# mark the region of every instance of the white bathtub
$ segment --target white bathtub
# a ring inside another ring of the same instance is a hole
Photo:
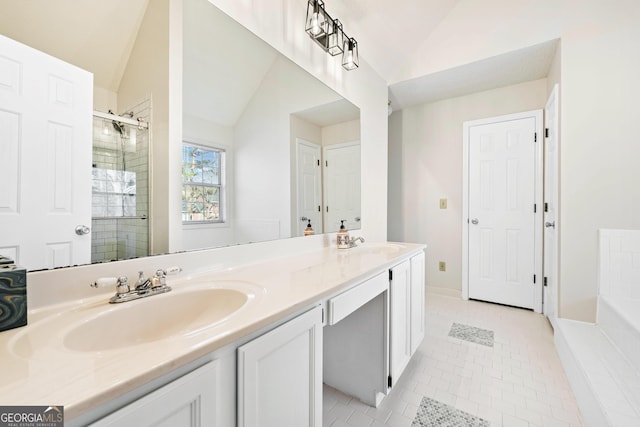
[[[608,337],[621,351],[638,371],[640,371],[640,299],[621,297],[600,295],[598,303],[597,324]]]

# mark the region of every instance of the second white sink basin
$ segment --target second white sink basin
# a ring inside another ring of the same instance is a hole
[[[350,249],[356,252],[368,254],[394,254],[398,252],[404,248],[404,246],[399,244],[393,243],[365,243]]]

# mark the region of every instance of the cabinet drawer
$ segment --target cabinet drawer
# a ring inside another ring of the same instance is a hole
[[[354,287],[335,297],[329,299],[328,306],[329,313],[328,320],[328,325],[334,325],[378,295],[387,290],[389,285],[388,273],[386,271]]]

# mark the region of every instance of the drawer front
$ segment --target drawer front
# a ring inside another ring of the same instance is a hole
[[[388,273],[386,271],[360,284],[329,300],[329,312],[328,325],[334,325],[356,310],[383,292],[387,290],[389,285]]]

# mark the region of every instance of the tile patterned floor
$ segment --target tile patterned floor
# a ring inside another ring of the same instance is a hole
[[[547,320],[541,315],[525,310],[485,303],[429,294],[427,298],[426,337],[395,387],[378,408],[372,408],[332,388],[324,386],[323,426],[340,427],[411,427],[423,398],[429,398],[489,422],[491,426],[505,426],[578,427],[583,425],[579,412],[553,343],[553,332]],[[494,332],[494,347],[488,347],[449,336],[453,323],[469,325]]]
[[[423,397],[411,427],[489,427],[490,423],[486,420],[474,416],[451,406],[426,397]]]
[[[484,345],[492,348],[494,344],[494,331],[479,328],[472,326],[456,323],[454,322],[452,325],[448,335],[452,337],[479,344]]]

